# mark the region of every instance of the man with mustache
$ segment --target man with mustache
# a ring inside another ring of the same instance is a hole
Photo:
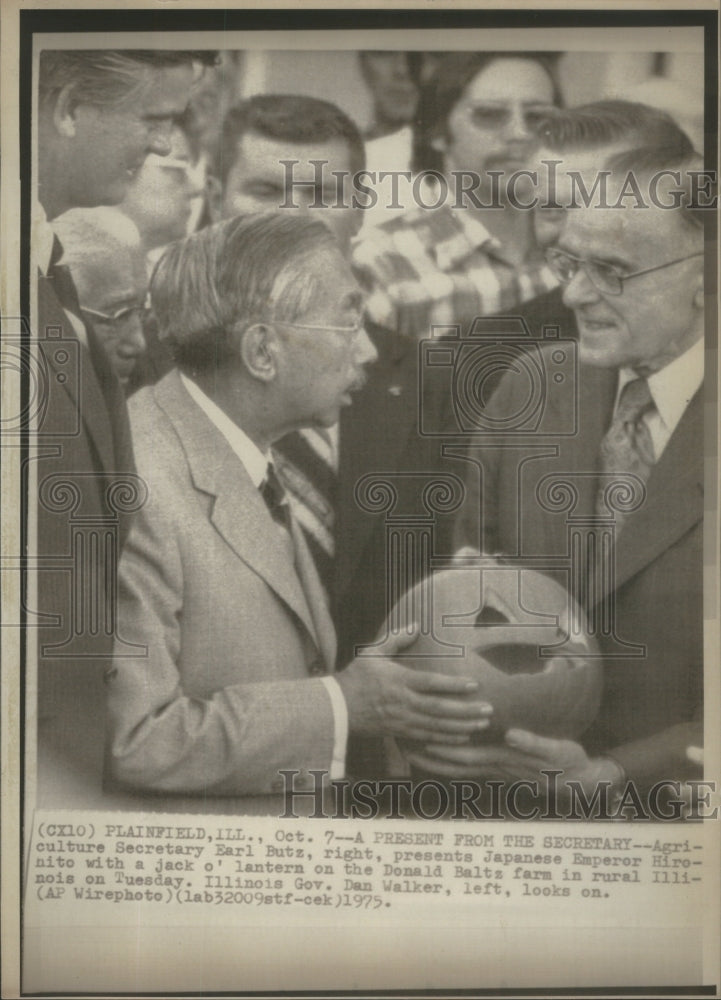
[[[169,341],[177,366],[156,385],[136,392],[129,405],[138,469],[148,485],[149,500],[136,517],[121,563],[117,657],[108,688],[111,729],[110,770],[121,784],[146,791],[228,796],[269,794],[283,789],[282,769],[299,769],[299,782],[312,783],[308,770],[323,769],[332,777],[343,776],[348,732],[458,741],[486,726],[486,708],[463,697],[475,688],[467,679],[420,675],[388,659],[402,644],[394,638],[370,657],[356,659],[334,677],[337,641],[318,573],[276,473],[273,444],[293,429],[334,426],[377,354],[362,325],[362,294],[332,235],[322,223],[277,212],[244,215],[218,223],[170,247],[158,265],[150,290],[161,338]]]
[[[389,201],[386,221],[364,231],[354,249],[354,262],[369,284],[368,315],[377,325],[417,340],[431,336],[432,325],[458,325],[463,334],[476,317],[504,312],[556,285],[535,243],[530,212],[518,210],[514,198],[523,201],[523,185],[509,186],[511,176],[534,165],[538,127],[560,102],[552,53],[509,52],[505,53],[447,53],[421,91],[414,133],[413,171],[426,174],[427,183],[420,186],[399,182],[399,201],[405,211],[393,215],[394,200]],[[372,211],[376,220],[384,214],[380,204]]]

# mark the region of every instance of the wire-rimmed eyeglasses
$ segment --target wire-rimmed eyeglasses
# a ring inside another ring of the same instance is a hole
[[[548,248],[545,254],[547,264],[562,285],[569,284],[580,270],[583,270],[596,289],[603,294],[618,296],[622,294],[624,283],[631,279],[667,268],[695,257],[703,256],[703,250],[667,262],[627,274],[620,274],[616,265],[591,258],[585,259],[577,257],[557,248]]]
[[[143,304],[123,307],[113,314],[108,314],[85,306],[81,306],[82,311],[92,319],[111,324],[116,324],[124,321],[130,318],[136,312],[141,320],[147,316],[150,310],[147,306]]]

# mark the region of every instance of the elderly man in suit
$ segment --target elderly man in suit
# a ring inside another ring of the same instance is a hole
[[[707,192],[697,184],[699,163],[683,147],[644,147],[609,158],[608,207],[593,203],[569,210],[557,243],[547,256],[564,288],[564,303],[574,312],[579,332],[579,379],[557,379],[560,344],[549,344],[542,355],[547,377],[544,421],[533,431],[523,414],[529,387],[512,372],[501,383],[486,415],[511,427],[511,434],[479,437],[469,450],[468,500],[456,527],[458,545],[479,546],[485,551],[557,566],[571,558],[570,535],[595,522],[596,541],[608,540],[613,526],[615,543],[571,564],[569,576],[597,634],[605,665],[605,689],[599,715],[580,743],[543,738],[527,732],[509,730],[505,744],[491,747],[429,747],[414,760],[428,770],[457,777],[500,775],[510,780],[538,777],[540,768],[557,768],[591,794],[600,780],[622,789],[628,777],[640,791],[663,779],[681,779],[689,773],[685,747],[702,744],[703,651],[702,584],[704,296],[702,203]],[[634,178],[646,207],[627,195]]]
[[[281,788],[280,768],[325,769],[332,776],[343,775],[347,731],[462,740],[487,725],[487,708],[465,697],[475,686],[465,679],[418,674],[386,658],[400,645],[393,640],[377,655],[357,659],[335,678],[335,634],[314,562],[275,473],[271,444],[295,427],[332,425],[364,379],[363,370],[377,355],[362,326],[362,295],[328,228],[315,221],[276,213],[242,216],[219,223],[172,246],[159,264],[150,289],[161,335],[170,341],[178,368],[132,397],[129,408],[139,472],[147,483],[150,498],[135,520],[121,563],[119,629],[122,642],[109,683],[112,772],[121,783],[150,791],[226,795],[268,794]]]
[[[70,208],[118,204],[147,154],[168,155],[168,137],[174,118],[184,110],[203,63],[214,61],[215,53],[190,51],[102,50],[44,50],[40,53],[38,86],[37,199],[33,214],[32,248],[37,284],[36,330],[42,365],[47,372],[37,429],[37,454],[30,473],[37,485],[37,594],[29,592],[30,621],[38,624],[38,799],[45,805],[79,803],[94,789],[100,793],[104,744],[102,669],[109,661],[113,646],[115,577],[119,552],[127,533],[133,508],[142,502],[142,488],[135,476],[124,394],[92,326],[83,319],[72,274],[63,259],[63,249],[48,223]]]

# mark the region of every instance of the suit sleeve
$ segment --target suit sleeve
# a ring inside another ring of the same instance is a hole
[[[277,793],[282,786],[278,769],[330,769],[334,739],[334,721],[330,697],[321,679],[305,678],[269,682],[232,684],[205,697],[190,696],[183,689],[180,669],[183,608],[184,568],[178,541],[178,526],[170,523],[167,509],[153,496],[136,518],[120,566],[118,631],[124,643],[138,643],[139,655],[127,657],[127,646],[116,642],[116,655],[108,682],[109,721],[111,734],[110,763],[113,776],[124,785],[160,792],[240,795]],[[238,676],[242,676],[243,648],[237,648]]]

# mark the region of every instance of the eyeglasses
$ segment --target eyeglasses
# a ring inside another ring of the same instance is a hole
[[[81,306],[82,311],[92,318],[105,323],[114,324],[120,323],[130,318],[136,312],[142,321],[148,314],[150,310],[145,304],[142,305],[135,305],[122,308],[115,313],[111,315],[90,308],[85,306]]]
[[[303,324],[294,322],[278,320],[271,321],[281,325],[288,326],[299,329],[326,331],[347,333],[356,336],[364,329],[364,321],[362,317],[356,324],[351,326],[308,324]]]
[[[477,126],[483,128],[502,128],[506,126],[513,120],[514,110],[508,106],[487,104],[466,104],[465,109],[471,121]],[[545,106],[521,109],[525,128],[534,133],[540,130],[554,113],[554,109]]]
[[[546,263],[562,285],[571,283],[579,270],[583,270],[598,292],[616,297],[622,294],[625,282],[634,278],[670,267],[696,257],[703,256],[703,252],[698,252],[628,274],[620,274],[616,265],[592,259],[582,259],[556,248],[549,248],[545,254]]]

